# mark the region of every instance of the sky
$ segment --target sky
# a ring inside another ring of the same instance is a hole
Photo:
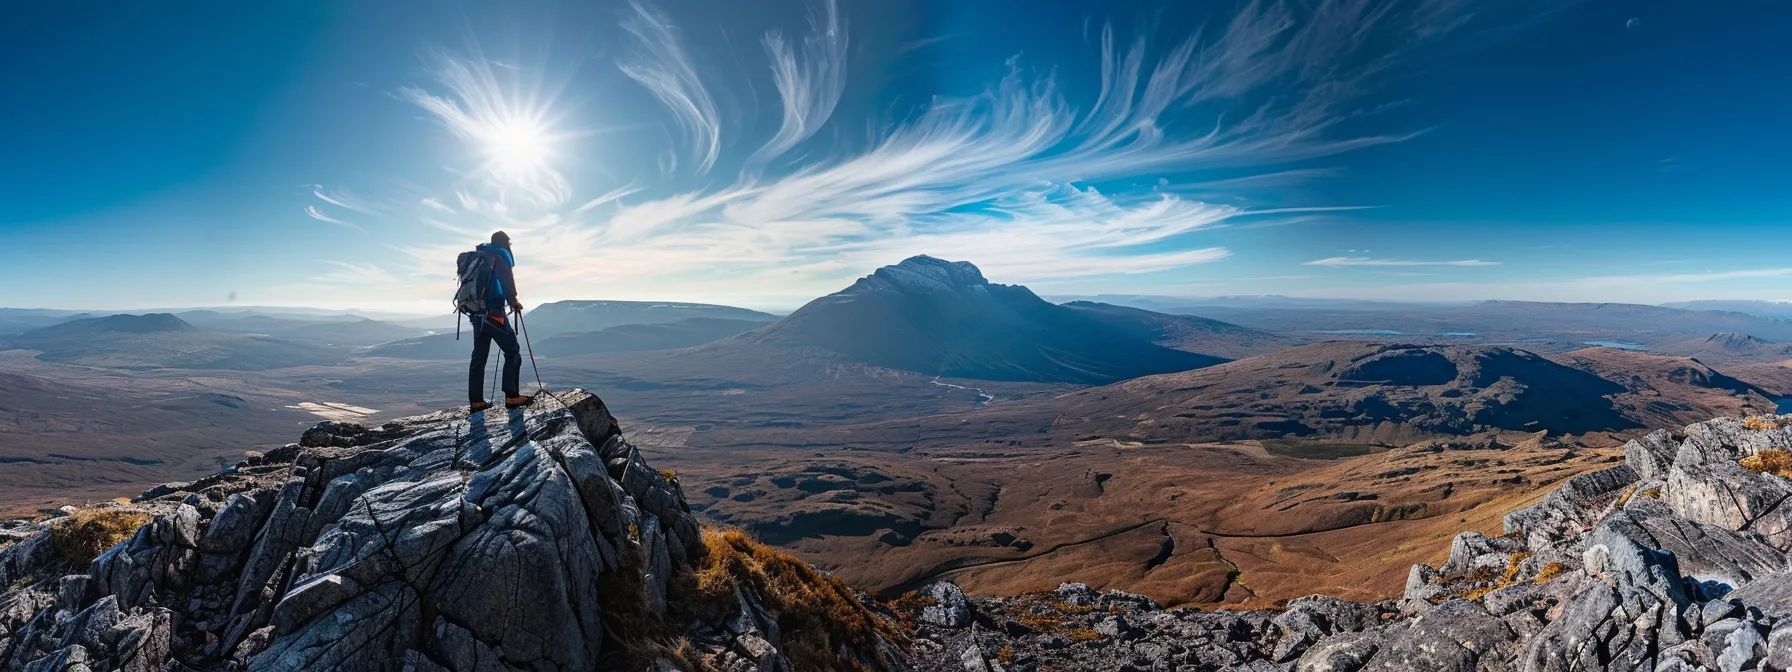
[[[0,31],[0,222],[12,281],[0,286],[0,306],[81,309],[269,305],[446,314],[454,257],[501,228],[512,236],[523,303],[571,299],[687,300],[786,310],[916,253],[976,263],[993,282],[1025,284],[1043,294],[1259,295],[1441,301],[1496,299],[1654,303],[1700,299],[1792,300],[1792,168],[1791,4],[1775,0],[1456,0],[992,1],[764,0],[259,2],[117,3],[82,1],[20,4]]]

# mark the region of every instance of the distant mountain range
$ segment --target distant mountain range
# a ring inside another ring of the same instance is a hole
[[[342,352],[326,347],[251,335],[204,331],[169,313],[154,313],[142,315],[117,315],[80,319],[29,331],[4,340],[5,347],[40,351],[39,360],[96,367],[141,369],[161,368],[259,370],[334,363],[343,360]]]
[[[747,344],[816,348],[874,366],[959,378],[1076,383],[1103,383],[1149,374],[1198,368],[1226,361],[1220,357],[1169,348],[1152,342],[1169,331],[1169,326],[1150,319],[1091,306],[1069,307],[1048,303],[1023,286],[990,283],[973,264],[919,256],[879,269],[841,291],[812,301],[776,324],[709,346],[716,349]],[[1222,331],[1236,327],[1203,322],[1199,328]]]
[[[1549,431],[1556,434],[1618,431],[1685,424],[1693,418],[1732,414],[1748,409],[1771,411],[1775,405],[1764,391],[1691,360],[1602,348],[1589,349],[1550,358],[1506,346],[1417,346],[1338,341],[1293,348],[1200,370],[1147,377],[1002,409],[994,415],[1034,412],[1054,417],[1053,426],[1075,433],[1151,442],[1191,442],[1251,439],[1295,439],[1391,444],[1428,437],[1464,435],[1487,431]]]
[[[1700,311],[1719,311],[1736,312],[1765,317],[1792,320],[1792,302],[1782,301],[1737,300],[1699,300],[1695,301],[1677,302],[1661,304],[1666,307]]]
[[[1792,360],[1792,344],[1771,342],[1746,334],[1723,332],[1703,338],[1696,338],[1659,347],[1655,350],[1663,353],[1694,358],[1706,364],[1723,367],[1747,364],[1763,364]]]
[[[233,333],[266,335],[276,338],[306,343],[346,346],[367,346],[429,334],[427,330],[349,315],[320,316],[299,314],[278,316],[256,313],[227,313],[206,310],[182,312],[175,315],[188,323],[206,330]]]
[[[1662,346],[1718,332],[1744,333],[1772,341],[1792,340],[1792,321],[1733,311],[1694,310],[1634,304],[1488,301],[1464,306],[1347,303],[1336,307],[1312,306],[1217,305],[1177,307],[1174,312],[1201,316],[1290,336],[1317,338],[1360,336],[1390,340],[1450,339],[1459,342],[1520,344],[1527,349],[1558,351],[1607,342],[1634,344],[1634,348]]]
[[[562,332],[544,338],[535,333],[532,322],[530,328],[536,355],[544,357],[559,357],[606,353],[679,349],[705,344],[763,326],[762,321],[698,317],[660,323],[618,325],[591,332]],[[365,354],[369,356],[425,360],[465,360],[471,353],[471,329],[463,329],[458,338],[452,333],[405,339],[386,343],[370,348]]]
[[[659,324],[697,318],[723,319],[767,323],[777,320],[778,316],[754,310],[720,305],[692,303],[625,301],[562,301],[539,305],[524,314],[530,336],[538,341],[563,334],[582,332],[596,332],[620,325]]]

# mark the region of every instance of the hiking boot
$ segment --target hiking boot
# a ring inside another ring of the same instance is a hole
[[[530,405],[535,399],[534,395],[522,395],[520,396],[512,396],[506,398],[505,407],[512,410],[524,407]]]
[[[491,404],[482,400],[483,401],[472,402],[469,406],[469,414],[478,413],[491,407]]]

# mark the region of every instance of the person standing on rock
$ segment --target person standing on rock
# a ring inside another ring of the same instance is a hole
[[[533,396],[520,394],[520,369],[522,361],[516,330],[508,323],[505,306],[518,315],[522,312],[513,275],[514,258],[509,237],[504,231],[492,233],[490,243],[477,246],[475,252],[486,256],[486,262],[491,270],[492,286],[487,289],[487,310],[481,319],[472,319],[474,345],[470,363],[468,388],[470,412],[477,413],[492,406],[484,398],[485,370],[491,345],[495,342],[503,353],[502,389],[506,395],[506,409],[522,408],[532,402]]]

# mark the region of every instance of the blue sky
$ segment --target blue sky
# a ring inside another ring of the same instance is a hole
[[[1705,298],[1792,299],[1792,243],[1787,239],[1792,97],[1792,4],[1769,0],[1700,3],[1660,0],[1081,2],[662,0],[657,2],[393,2],[38,3],[19,6],[0,33],[0,91],[0,221],[14,281],[0,287],[0,306],[114,309],[241,303],[428,312],[445,303],[453,255],[502,227],[515,238],[526,302],[576,298],[674,299],[786,309],[914,253],[973,261],[990,277],[1052,294],[1252,294],[1428,300],[1501,299],[1658,302]]]

